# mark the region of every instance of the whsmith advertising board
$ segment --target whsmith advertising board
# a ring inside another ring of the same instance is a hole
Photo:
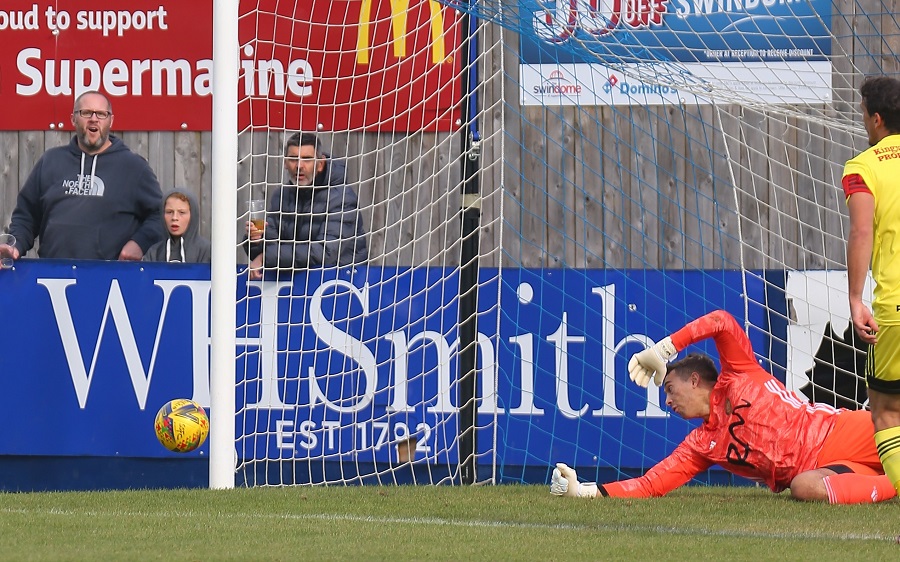
[[[741,322],[748,321],[754,347],[784,365],[786,326],[775,324],[757,307],[744,317],[743,286],[753,302],[783,303],[784,273],[771,274],[764,284],[758,275],[724,272],[486,269],[481,272],[479,339],[480,375],[478,448],[488,465],[496,454],[501,480],[544,481],[553,462],[562,460],[581,467],[618,467],[640,471],[664,457],[693,425],[667,411],[660,389],[640,390],[628,380],[626,363],[631,354],[724,302]],[[360,268],[312,271],[293,277],[252,282],[240,275],[236,309],[237,459],[242,460],[388,463],[395,439],[415,430],[420,436],[420,464],[449,466],[457,462],[456,321],[457,271],[439,268]],[[11,424],[0,441],[5,487],[22,475],[9,474],[11,459],[51,459],[58,464],[84,458],[153,461],[205,460],[209,444],[186,456],[168,452],[154,439],[153,418],[160,405],[175,397],[189,397],[209,407],[209,267],[197,265],[19,260],[14,269],[0,271],[0,306],[5,334],[0,366],[4,414]],[[94,487],[103,487],[106,464],[96,468]],[[120,481],[123,486],[145,486],[146,480]],[[697,349],[715,353],[710,341]]]

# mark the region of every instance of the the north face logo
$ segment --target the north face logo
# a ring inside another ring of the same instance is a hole
[[[105,189],[105,185],[102,179],[96,176],[78,174],[77,180],[64,180],[62,186],[65,190],[65,194],[69,195],[84,196],[103,196]]]

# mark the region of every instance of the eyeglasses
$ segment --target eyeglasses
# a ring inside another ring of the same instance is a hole
[[[109,111],[97,110],[92,110],[82,109],[74,112],[74,114],[86,119],[96,116],[100,120],[106,120],[113,114]]]

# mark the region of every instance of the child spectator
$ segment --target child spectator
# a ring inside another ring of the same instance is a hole
[[[198,206],[194,197],[188,192],[178,189],[174,189],[167,194],[163,200],[163,222],[167,236],[161,241],[151,246],[143,257],[143,261],[177,262],[188,263],[211,263],[210,241],[199,236],[199,226],[198,221],[192,220],[193,215],[199,217]]]

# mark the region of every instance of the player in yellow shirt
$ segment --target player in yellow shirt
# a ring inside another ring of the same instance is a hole
[[[849,209],[850,229],[847,247],[849,297],[851,320],[858,335],[869,345],[866,375],[870,408],[875,429],[875,443],[883,466],[895,489],[900,493],[900,80],[881,76],[866,78],[860,88],[862,117],[870,148],[848,161],[843,172],[842,185]],[[862,301],[862,294],[870,264],[876,287],[871,311]]]

